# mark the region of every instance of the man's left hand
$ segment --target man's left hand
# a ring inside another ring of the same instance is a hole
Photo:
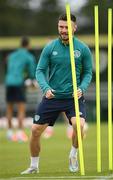
[[[83,94],[81,89],[80,88],[77,90],[77,94],[79,100]],[[74,98],[74,93],[73,96]]]
[[[77,91],[78,99],[80,99],[83,94],[81,89],[79,88]]]

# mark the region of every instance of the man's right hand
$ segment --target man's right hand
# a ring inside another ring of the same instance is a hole
[[[51,99],[55,97],[55,95],[54,95],[52,90],[48,90],[45,95],[45,96],[47,99]]]

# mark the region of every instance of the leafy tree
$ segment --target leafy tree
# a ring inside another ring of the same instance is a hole
[[[37,31],[40,35],[46,35],[50,34],[48,35],[56,34],[57,32],[57,20],[60,13],[60,9],[61,9],[58,4],[58,1],[56,0],[42,0],[41,3],[39,11],[36,15],[36,21],[37,21],[39,25]]]
[[[113,5],[113,0],[100,0],[102,1],[97,0],[93,1],[89,0],[87,0],[86,4],[84,6],[81,10],[81,14],[84,16],[85,16],[90,20],[91,24],[91,28],[88,29],[88,33],[94,31],[94,6],[97,5],[98,5],[99,9],[99,24],[100,32],[103,33],[107,33],[107,27],[108,17],[107,10],[110,6],[112,9]]]
[[[35,9],[31,9],[29,5],[29,4],[31,0],[0,0],[0,27],[1,25],[0,32],[0,36],[8,36],[27,35],[48,35],[55,34],[57,31],[57,26],[56,22],[60,12],[58,2],[57,0],[41,0],[40,3],[40,8]]]
[[[20,1],[14,0],[1,0],[0,3],[0,27],[1,25],[0,32],[0,36],[15,35],[20,35],[26,33],[28,30],[29,25],[28,22],[28,17],[30,21],[30,17],[31,11],[28,7],[29,7],[28,1],[29,3],[29,0],[18,0]]]

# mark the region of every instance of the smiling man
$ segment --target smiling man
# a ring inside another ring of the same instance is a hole
[[[57,118],[61,112],[65,112],[70,124],[72,125],[73,129],[72,142],[72,146],[69,155],[69,170],[72,172],[76,172],[79,170],[77,156],[78,148],[77,130],[76,123],[76,113],[74,107],[73,89],[72,78],[70,57],[69,46],[68,28],[67,21],[67,17],[65,13],[59,17],[58,23],[58,27],[59,37],[47,45],[43,50],[40,57],[36,72],[36,78],[42,90],[44,95],[41,103],[40,104],[34,117],[32,128],[32,133],[30,141],[31,161],[30,167],[26,170],[20,174],[28,174],[35,173],[39,172],[39,164],[40,142],[40,138],[42,133],[46,128],[48,126],[53,126]],[[74,37],[77,28],[76,21],[76,17],[71,14],[71,19],[73,35],[73,39],[74,49],[76,68],[77,84],[78,90],[77,92],[79,101],[80,117],[81,132],[83,138],[83,129],[86,118],[85,101],[83,94],[87,89],[91,81],[92,77],[92,57],[91,53],[89,49],[85,44]],[[48,74],[46,73],[49,68]]]

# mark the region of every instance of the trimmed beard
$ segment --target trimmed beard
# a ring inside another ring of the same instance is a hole
[[[67,39],[63,39],[60,33],[59,36],[62,41],[69,41],[69,36]]]

